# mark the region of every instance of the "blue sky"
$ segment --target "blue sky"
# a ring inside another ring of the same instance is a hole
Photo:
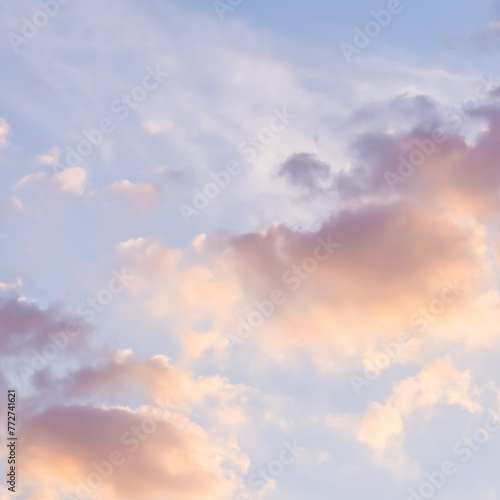
[[[496,499],[499,495],[494,459],[499,436],[488,411],[500,411],[500,373],[497,368],[500,246],[498,230],[500,165],[498,140],[500,75],[497,70],[499,4],[466,0],[355,2],[244,0],[219,16],[211,0],[173,1],[21,1],[0,7],[4,77],[0,84],[0,235],[0,341],[3,369],[0,386],[17,388],[19,403],[20,472],[15,496],[22,499],[219,499],[223,500],[346,499]],[[131,428],[155,428],[132,450],[125,437]],[[124,464],[112,465],[112,451],[125,455]],[[457,467],[450,475],[441,471],[448,459]],[[42,24],[32,36],[24,30],[32,22]],[[95,465],[107,462],[113,470],[108,475]],[[352,56],[345,57],[341,44],[351,45]],[[3,484],[0,499],[13,497]]]

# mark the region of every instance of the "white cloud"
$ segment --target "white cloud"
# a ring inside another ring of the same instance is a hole
[[[53,165],[58,162],[59,162],[61,153],[61,152],[59,148],[60,147],[54,146],[46,153],[38,156],[38,158],[41,164],[49,166]]]
[[[428,407],[432,408],[441,404],[460,406],[471,413],[477,413],[483,410],[477,399],[480,390],[472,383],[472,377],[470,371],[458,372],[449,360],[441,360],[426,367],[418,375],[409,378],[397,384],[393,392],[384,405],[376,402],[372,404],[360,423],[357,434],[358,440],[369,445],[376,453],[380,454],[391,448],[400,446],[405,435],[404,420],[418,409]]]
[[[87,174],[85,169],[80,167],[74,167],[72,168],[68,168],[59,174],[55,175],[60,190],[74,195],[79,196],[83,195],[85,188],[87,184]]]

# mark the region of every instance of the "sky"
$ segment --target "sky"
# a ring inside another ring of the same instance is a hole
[[[22,0],[0,4],[0,319],[1,461],[9,472],[8,389],[15,391],[16,437],[14,475],[0,483],[0,499],[41,500],[359,500],[500,499],[496,466],[500,436],[500,370],[498,366],[500,303],[500,71],[500,3],[489,0],[396,0],[343,2],[283,0],[108,0]]]

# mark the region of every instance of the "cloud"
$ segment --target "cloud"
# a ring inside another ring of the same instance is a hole
[[[23,432],[22,445],[26,455],[23,465],[26,477],[22,487],[37,497],[57,491],[78,498],[89,493],[96,499],[135,499],[139,497],[148,500],[168,496],[193,500],[208,500],[214,498],[228,499],[235,486],[232,480],[224,476],[221,465],[227,454],[223,449],[213,444],[208,436],[199,426],[180,417],[146,407],[135,410],[127,408],[106,408],[86,406],[55,406],[31,416],[23,421]]]
[[[498,325],[500,320],[500,295],[497,289],[491,289],[472,298],[468,302],[467,307],[461,308],[451,317],[448,318],[446,322],[439,322],[433,325],[433,334],[437,337],[446,339],[451,342],[456,343],[461,343],[466,349],[489,348],[493,348],[499,339]]]
[[[24,177],[16,183],[15,188],[16,189],[20,189],[30,184],[35,184],[41,181],[46,178],[46,173],[44,172],[39,172],[34,174],[30,174]]]
[[[440,114],[436,112],[410,129],[398,133],[374,132],[363,134],[356,138],[352,147],[355,158],[351,169],[338,175],[335,180],[337,195],[347,203],[368,197],[379,201],[394,197],[423,204],[447,211],[462,217],[472,215],[478,218],[491,217],[498,213],[499,201],[498,184],[500,176],[496,163],[498,152],[498,143],[496,139],[500,125],[499,109],[489,98],[493,92],[492,83],[484,79],[477,87],[486,97],[481,103],[474,92],[464,100],[459,109],[449,109]],[[473,138],[465,138],[466,127],[481,124],[480,128]]]
[[[51,166],[58,163],[60,159],[61,155],[61,152],[59,147],[57,146],[53,146],[55,147],[50,148],[48,152],[44,154],[38,156],[38,159],[42,165]]]
[[[237,283],[232,276],[221,268],[215,271],[203,262],[190,261],[189,257],[184,255],[182,250],[172,250],[165,248],[155,240],[138,238],[121,243],[117,251],[117,256],[136,277],[130,288],[131,293],[142,298],[142,302],[150,314],[157,316],[169,316],[176,321],[178,327],[187,328],[194,323],[204,320],[216,321],[226,319],[234,304],[239,301],[240,292]],[[193,246],[186,248],[186,254],[196,249],[196,240]]]
[[[458,372],[449,360],[441,360],[424,368],[417,376],[409,378],[397,384],[392,394],[384,404],[376,403],[372,404],[360,423],[357,433],[358,440],[369,445],[375,453],[380,454],[393,447],[400,447],[405,436],[405,428],[404,421],[417,410],[428,407],[433,408],[439,404],[457,405],[472,413],[480,413],[483,408],[477,400],[479,393],[478,388],[472,384],[471,371]],[[421,413],[418,418],[424,418]]]
[[[143,9],[121,2],[106,6],[94,1],[65,11],[66,23],[52,23],[27,50],[27,81],[36,91],[27,92],[12,79],[5,79],[3,97],[20,105],[29,130],[45,130],[36,141],[47,141],[38,162],[49,167],[60,161],[60,150],[50,144],[78,147],[82,127],[97,127],[113,99],[134,87],[146,64],[160,64],[174,76],[167,86],[131,112],[131,118],[89,156],[100,204],[87,191],[91,172],[73,168],[35,185],[50,195],[23,199],[29,209],[18,215],[20,232],[35,227],[52,236],[58,251],[44,252],[61,273],[70,268],[86,275],[117,241],[124,241],[112,256],[117,269],[122,262],[136,277],[125,296],[96,319],[101,328],[91,351],[70,348],[36,378],[37,396],[23,391],[24,481],[28,497],[46,500],[75,490],[78,478],[87,479],[112,450],[130,453],[120,436],[151,416],[158,427],[97,490],[95,498],[214,498],[231,500],[246,458],[237,447],[252,448],[256,469],[267,462],[279,432],[292,430],[309,438],[317,426],[300,420],[310,411],[321,417],[334,406],[359,407],[364,400],[354,398],[346,373],[380,340],[393,340],[402,330],[411,329],[418,347],[410,362],[421,364],[419,375],[399,381],[412,367],[393,366],[370,394],[377,399],[363,415],[328,421],[359,442],[338,458],[339,443],[326,443],[320,428],[318,440],[339,468],[313,466],[304,494],[317,499],[328,477],[342,497],[342,480],[348,475],[349,494],[362,498],[374,492],[370,469],[363,470],[362,458],[372,451],[383,456],[406,441],[411,416],[430,415],[450,405],[475,413],[480,406],[473,373],[496,348],[500,303],[492,240],[498,240],[498,111],[492,98],[459,115],[443,113],[437,98],[448,104],[477,77],[454,74],[442,68],[428,70],[370,57],[368,50],[355,66],[314,71],[311,65],[326,56],[249,28],[230,15],[223,31],[217,21],[160,2]],[[266,127],[273,109],[285,106],[298,118],[245,168],[240,180],[214,201],[195,223],[185,228],[175,209],[230,159],[239,158],[238,144]],[[69,316],[16,296],[1,303],[0,314],[6,325],[1,334],[2,360],[20,359],[33,348],[41,350]],[[278,288],[287,298],[237,351],[228,355],[225,334],[235,332],[240,318],[247,319]],[[422,164],[401,175],[401,161],[430,141],[439,126],[448,134]],[[434,305],[450,285],[461,291],[421,333],[413,316]],[[243,379],[270,392],[257,413],[242,402],[249,390],[229,382]],[[79,294],[64,289],[65,280],[54,275],[44,285],[43,298]],[[277,485],[276,496],[298,496],[301,479],[288,474]],[[25,262],[22,238],[4,247],[6,261]],[[326,260],[315,263],[318,241],[340,243]],[[12,180],[22,187],[42,178],[16,168]],[[433,362],[427,354],[448,350],[462,362]],[[111,205],[128,216],[148,213],[147,217],[117,225]],[[80,237],[64,243],[52,229],[68,233],[68,224],[76,224]],[[20,162],[29,167],[32,148],[19,145]],[[53,198],[54,187],[67,194],[67,212]],[[376,474],[380,487],[389,489],[399,482]],[[116,338],[121,352],[98,346]],[[78,51],[78,68],[68,66],[69,54]],[[21,10],[7,22],[20,30]],[[397,498],[396,491],[377,490],[382,498]],[[110,17],[125,20],[110,33]],[[391,189],[386,173],[402,178]],[[62,32],[63,26],[74,26],[71,38]],[[72,196],[84,196],[81,204],[68,203]],[[392,381],[395,389],[389,398],[385,392]],[[99,71],[94,71],[95,54],[99,53]],[[227,365],[216,355],[226,351]],[[469,352],[485,345],[490,351]],[[148,214],[162,203],[161,213]],[[352,492],[360,485],[369,492]]]
[[[328,186],[320,185],[328,181],[331,175],[330,167],[325,163],[318,160],[314,155],[307,153],[297,153],[288,158],[281,166],[278,175],[287,179],[293,184],[306,188],[310,194],[312,191],[322,192],[327,190]]]
[[[231,386],[228,381],[219,376],[209,377],[193,377],[190,373],[172,366],[168,358],[162,355],[158,355],[148,360],[140,361],[133,359],[131,351],[123,351],[105,364],[98,367],[85,367],[80,370],[67,375],[66,390],[68,397],[88,397],[99,394],[116,396],[129,394],[135,389],[145,394],[148,401],[153,401],[160,405],[183,410],[191,409],[194,404],[200,404],[208,396],[226,402],[244,392],[244,386]]]
[[[174,331],[186,333],[183,344],[190,357],[200,355],[211,346],[220,350],[224,333],[236,331],[240,317],[245,317],[261,302],[269,299],[274,290],[281,290],[286,298],[285,303],[277,307],[254,336],[268,354],[290,346],[327,347],[335,352],[352,355],[369,348],[375,340],[392,340],[404,330],[412,329],[416,332],[451,339],[457,324],[465,317],[472,317],[480,303],[485,314],[488,307],[496,307],[493,301],[483,298],[485,286],[490,286],[487,238],[479,223],[460,223],[444,212],[399,200],[389,203],[373,201],[336,211],[315,231],[302,231],[281,225],[262,231],[233,236],[203,237],[184,249],[169,250],[152,239],[130,240],[120,245],[116,256],[137,277],[131,289],[149,313],[168,318]],[[446,306],[428,322],[431,327],[426,332],[418,318],[425,317],[425,308],[436,308],[444,293],[446,297]],[[321,262],[316,259],[319,242],[334,242],[338,247]],[[203,332],[197,330],[200,321],[210,321]],[[467,342],[471,334],[456,335],[456,339]]]
[[[248,460],[240,451],[234,439],[234,433],[241,425],[242,403],[249,390],[241,385],[232,385],[220,376],[209,377],[197,376],[172,366],[166,357],[159,355],[144,361],[135,360],[130,350],[121,351],[111,356],[107,348],[93,344],[90,357],[90,327],[62,313],[57,306],[42,311],[36,304],[13,295],[0,301],[0,359],[10,375],[14,373],[13,367],[26,362],[26,353],[34,349],[42,353],[54,335],[66,330],[68,323],[79,323],[81,334],[59,351],[57,360],[51,359],[47,368],[35,375],[36,393],[18,391],[23,409],[19,424],[23,430],[20,444],[27,453],[23,466],[26,479],[19,485],[22,493],[38,498],[48,498],[56,492],[78,498],[90,491],[95,499],[131,499],[139,497],[154,500],[164,494],[195,500],[218,498],[230,500],[241,485],[234,474],[247,466]],[[192,414],[206,412],[205,430],[190,419]],[[112,453],[120,453],[120,464],[109,469]],[[239,419],[233,424],[227,421],[225,409]],[[0,377],[0,386],[14,382]],[[69,363],[76,355],[78,363]],[[145,403],[139,407],[137,397]],[[136,406],[127,405],[135,400]],[[12,292],[4,286],[4,292]]]
[[[85,169],[81,167],[75,167],[71,168],[68,168],[63,171],[55,176],[58,186],[61,191],[69,193],[78,196],[82,196],[84,192],[87,185],[87,173]]]
[[[23,284],[21,279],[18,277],[17,277],[14,283],[1,283],[0,281],[0,290],[3,291],[11,289],[16,289],[22,287]]]
[[[286,291],[289,299],[271,320],[272,326],[267,335],[281,336],[284,341],[304,345],[319,343],[346,347],[350,343],[353,350],[357,349],[360,343],[381,335],[387,338],[410,326],[410,318],[417,309],[439,295],[448,280],[456,280],[472,294],[478,290],[484,276],[483,235],[475,229],[460,227],[442,214],[403,203],[388,205],[370,204],[333,215],[317,231],[304,233],[280,225],[263,233],[252,233],[223,240],[224,264],[238,276],[240,285],[250,299],[262,300],[277,288]],[[313,257],[320,239],[337,242],[341,245],[330,258],[317,266],[317,271],[310,273],[293,266],[301,266]],[[454,306],[450,306],[449,313],[458,308],[464,301],[458,300]],[[306,277],[302,281],[298,277],[300,272]]]
[[[6,148],[9,144],[7,140],[7,137],[10,130],[10,127],[6,120],[2,118],[0,118],[0,151]]]
[[[0,345],[3,357],[8,356],[20,357],[28,353],[32,349],[40,349],[52,340],[48,336],[67,329],[68,324],[75,324],[79,326],[81,335],[73,343],[75,349],[80,348],[92,329],[78,317],[66,314],[59,308],[55,306],[46,310],[40,309],[36,303],[28,302],[18,295],[0,298]]]
[[[358,440],[367,444],[378,453],[382,452],[391,445],[399,443],[399,439],[404,430],[404,425],[399,410],[393,406],[374,403],[364,417],[359,428],[357,435]]]

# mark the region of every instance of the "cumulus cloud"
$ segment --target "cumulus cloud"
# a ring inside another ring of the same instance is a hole
[[[174,497],[201,500],[214,498],[231,499],[241,485],[234,474],[247,466],[247,460],[235,443],[232,429],[239,426],[228,425],[223,408],[236,415],[246,390],[245,386],[234,386],[221,377],[199,377],[172,366],[166,357],[159,355],[144,361],[136,360],[130,350],[120,351],[113,355],[105,348],[93,345],[92,354],[81,346],[90,347],[90,327],[64,313],[57,306],[42,311],[36,304],[19,297],[9,288],[3,287],[2,293],[13,293],[0,301],[0,327],[1,361],[6,366],[12,366],[8,373],[14,374],[14,366],[24,366],[35,370],[36,393],[21,392],[23,410],[19,424],[23,430],[20,444],[26,452],[23,467],[25,478],[20,486],[21,493],[38,498],[49,498],[57,491],[71,498],[80,498],[86,494],[98,499],[130,499],[139,497],[154,500],[166,494]],[[211,417],[211,434],[190,419],[197,405]],[[45,368],[31,366],[25,354],[36,352],[49,362]],[[68,332],[68,324],[79,325],[80,332],[62,347],[61,332]],[[58,358],[44,354],[48,342],[59,346]],[[78,363],[67,364],[72,355],[77,355]],[[0,386],[7,386],[8,380],[0,376]],[[133,390],[144,403],[139,406]],[[19,380],[10,379],[11,384],[19,385]],[[128,404],[135,399],[136,406]],[[211,398],[207,405],[205,398]]]
[[[378,453],[385,450],[388,446],[393,445],[397,442],[404,430],[403,422],[399,410],[393,406],[374,403],[362,420],[357,436],[358,440],[368,444]]]
[[[69,193],[76,196],[82,196],[87,185],[87,173],[85,169],[81,167],[71,167],[73,168],[68,168],[55,176],[58,186],[61,191]]]
[[[98,367],[87,367],[68,375],[66,389],[68,396],[72,395],[88,397],[99,393],[116,395],[130,393],[134,388],[145,394],[148,400],[169,407],[175,407],[181,410],[190,409],[193,404],[199,404],[208,396],[224,401],[231,399],[244,391],[244,387],[231,386],[228,381],[219,376],[209,377],[194,377],[188,372],[172,366],[168,358],[162,355],[158,355],[148,360],[142,361],[134,359],[132,353],[127,351],[119,353],[105,364]]]
[[[396,385],[392,394],[384,404],[376,403],[372,404],[360,423],[357,433],[357,439],[361,442],[368,444],[377,454],[381,454],[389,448],[401,445],[405,435],[405,428],[404,421],[414,412],[422,408],[433,407],[438,404],[457,405],[472,413],[481,412],[483,408],[478,401],[479,389],[472,384],[472,377],[470,371],[458,372],[449,360],[441,360],[423,369],[417,376],[408,378]]]
[[[88,494],[97,499],[137,499],[154,500],[166,495],[193,500],[208,500],[214,498],[228,499],[235,486],[231,480],[224,476],[220,463],[229,455],[221,448],[213,444],[201,427],[181,417],[145,407],[135,410],[128,408],[107,408],[87,406],[54,406],[40,413],[36,413],[23,422],[22,446],[26,453],[24,464],[26,490],[38,498],[57,490],[76,499]]]
[[[394,339],[403,329],[419,330],[426,308],[437,308],[444,295],[447,304],[432,321],[432,334],[447,338],[453,336],[451,330],[464,315],[474,316],[478,304],[483,304],[483,310],[494,303],[482,298],[484,285],[488,286],[490,264],[487,258],[487,238],[479,225],[458,223],[445,213],[402,201],[388,204],[369,203],[335,213],[316,231],[303,232],[283,225],[273,227],[263,232],[203,239],[184,249],[169,250],[153,240],[131,240],[122,244],[118,251],[119,259],[138,276],[131,289],[154,314],[174,318],[179,331],[191,332],[184,341],[185,348],[199,355],[204,351],[200,343],[195,350],[190,339],[200,340],[201,335],[193,331],[198,321],[210,319],[213,331],[219,329],[219,343],[223,331],[235,330],[237,318],[257,302],[269,299],[273,291],[281,289],[287,300],[275,310],[255,336],[267,344],[314,346],[329,346],[339,352],[354,354],[378,339]],[[217,345],[217,334],[213,333],[203,339],[206,348]],[[333,242],[332,255],[325,253],[319,242],[327,246]],[[320,254],[327,258],[318,260]]]
[[[339,430],[352,436],[359,442],[369,447],[374,458],[390,468],[397,467],[399,473],[402,466],[410,476],[415,470],[415,464],[412,465],[405,453],[405,442],[407,435],[412,433],[410,422],[417,421],[426,426],[432,425],[431,420],[438,415],[445,406],[457,406],[467,413],[479,415],[485,411],[481,402],[484,392],[475,384],[470,370],[459,371],[447,357],[427,364],[418,374],[395,383],[391,394],[383,403],[371,400],[364,414],[328,414],[324,421],[325,427]]]
[[[347,202],[369,197],[380,202],[395,197],[420,203],[441,211],[447,211],[459,216],[492,217],[498,212],[499,194],[498,143],[496,139],[500,122],[498,106],[486,98],[494,92],[494,83],[481,78],[478,87],[457,109],[448,109],[441,115],[436,113],[410,130],[404,130],[398,133],[378,132],[362,134],[357,138],[353,146],[355,158],[351,169],[338,175],[335,182],[338,195]],[[472,141],[465,137],[466,124],[479,124],[483,125]],[[483,101],[478,100],[477,95],[483,95]]]
[[[238,22],[226,24],[226,30],[197,16],[192,23],[165,3],[158,11],[160,29],[127,5],[115,5],[128,28],[109,37],[107,8],[93,1],[96,10],[75,11],[75,42],[103,55],[101,83],[92,80],[93,71],[72,72],[67,70],[68,38],[47,38],[31,50],[50,50],[52,65],[35,56],[43,95],[60,95],[63,108],[53,111],[54,121],[73,103],[71,118],[89,127],[87,112],[110,93],[136,81],[136,65],[153,56],[177,75],[174,84],[140,106],[119,133],[105,139],[90,161],[102,162],[101,208],[129,206],[128,215],[146,214],[164,203],[174,210],[177,198],[160,199],[173,179],[187,191],[233,154],[240,142],[267,124],[272,108],[288,104],[297,121],[262,150],[239,186],[233,185],[205,211],[204,235],[185,245],[194,225],[166,231],[166,240],[148,236],[160,219],[117,227],[104,210],[81,227],[106,231],[106,237],[84,242],[96,261],[120,237],[113,259],[136,277],[129,287],[131,303],[101,316],[102,337],[92,337],[90,326],[82,324],[82,335],[31,380],[38,394],[23,393],[23,494],[45,500],[88,488],[95,499],[166,498],[234,500],[241,482],[235,477],[249,465],[238,443],[260,447],[263,428],[296,430],[302,423],[281,404],[282,394],[267,395],[261,420],[251,429],[246,428],[255,416],[244,404],[250,389],[232,382],[218,356],[207,361],[209,349],[228,357],[226,333],[232,333],[278,289],[284,297],[232,359],[237,366],[231,376],[293,393],[296,413],[324,411],[315,422],[335,405],[358,406],[342,391],[351,389],[346,371],[405,329],[414,334],[412,355],[400,358],[413,366],[387,368],[395,377],[417,365],[417,375],[373,388],[365,412],[327,417],[326,422],[359,442],[357,448],[381,458],[404,445],[412,415],[425,419],[448,405],[477,415],[484,405],[475,381],[471,350],[497,345],[500,302],[498,289],[499,127],[498,89],[483,88],[480,99],[472,93],[457,111],[446,109],[419,89],[435,87],[439,94],[460,92],[464,78],[437,68],[429,71],[363,57],[352,73],[316,74],[272,54],[275,48],[266,37],[264,56],[255,56],[254,33]],[[17,292],[0,301],[0,358],[14,375],[18,364],[28,364],[73,318],[56,307],[46,309],[17,294],[19,286],[0,284],[0,292]],[[87,171],[76,166],[53,176],[21,172],[14,181],[17,190],[41,184],[78,198],[87,192]],[[122,344],[118,353],[101,344],[114,322],[126,325],[120,344],[129,339],[141,346],[141,357]],[[142,45],[137,41],[146,40],[146,51],[118,75],[114,57]],[[97,470],[116,451],[126,458],[108,477],[96,478]],[[56,146],[37,158],[42,166],[58,164],[61,152]],[[492,25],[482,34],[485,47],[498,44],[498,25]],[[356,72],[374,67],[387,75],[372,84]],[[356,468],[343,463],[335,475],[336,482],[362,467],[355,456]],[[36,214],[45,231],[49,219],[64,222],[38,205]],[[77,209],[86,215],[95,214],[94,197],[87,196]],[[259,202],[233,207],[239,188]],[[7,147],[8,124],[0,120],[0,149]],[[311,452],[317,469],[326,456],[336,461],[335,454]],[[20,213],[24,205],[15,197],[0,206],[14,207]],[[401,87],[409,89],[390,102],[381,100]],[[48,112],[33,113],[34,124],[42,124]],[[434,355],[452,346],[449,361]],[[360,99],[378,101],[354,110]],[[62,293],[58,279],[48,293]],[[71,133],[66,143],[75,145],[80,138]],[[308,390],[323,406],[303,396]],[[166,25],[174,29],[167,39],[163,34]],[[136,165],[146,168],[137,181]],[[0,373],[1,388],[11,382]],[[77,251],[74,264],[81,264],[82,253]],[[334,387],[333,399],[322,397]],[[461,365],[452,357],[459,351]]]
[[[154,240],[141,238],[121,243],[116,254],[131,270],[137,277],[130,288],[131,292],[141,296],[149,312],[158,316],[171,315],[178,322],[178,326],[188,327],[194,322],[204,319],[215,321],[226,318],[234,305],[239,300],[240,294],[238,284],[230,273],[224,271],[221,265],[216,271],[202,262],[191,259],[183,254],[182,250],[169,250]]]
[[[480,231],[455,225],[447,216],[404,203],[388,205],[368,205],[334,215],[317,231],[304,233],[281,226],[273,228],[262,234],[249,234],[225,240],[227,264],[238,277],[241,287],[253,298],[261,300],[274,289],[288,290],[289,300],[272,319],[279,322],[272,327],[274,335],[282,335],[286,341],[305,345],[316,342],[339,346],[351,342],[353,347],[375,335],[392,336],[399,330],[410,327],[410,317],[421,306],[438,296],[449,280],[457,281],[473,294],[481,284],[484,273],[483,250],[483,236]],[[293,266],[301,266],[314,256],[318,241],[336,241],[341,245],[328,260],[317,264],[317,271],[310,273]],[[449,313],[464,301],[459,299],[449,308]],[[302,333],[293,326],[305,326]],[[300,279],[301,272],[306,278]]]
[[[486,79],[481,88],[484,102],[468,110],[441,118],[433,102],[427,99],[421,111],[423,121],[407,131],[361,134],[354,144],[355,159],[351,167],[333,175],[334,191],[340,202],[319,229],[305,232],[282,225],[243,235],[220,237],[212,242],[222,261],[236,276],[245,297],[262,301],[273,289],[286,287],[284,273],[312,257],[319,238],[330,238],[340,244],[340,248],[312,276],[301,279],[300,292],[292,294],[286,304],[269,320],[265,335],[267,339],[281,336],[285,343],[308,345],[316,342],[343,346],[353,353],[369,340],[379,336],[394,337],[399,330],[417,327],[416,314],[423,306],[432,304],[451,282],[464,291],[433,323],[432,334],[478,346],[497,338],[491,327],[480,329],[484,334],[475,336],[465,325],[466,317],[478,327],[479,317],[488,319],[490,325],[498,313],[496,284],[490,277],[495,264],[490,255],[496,251],[495,243],[488,234],[488,224],[497,220],[500,195],[497,141],[499,121],[497,106],[487,99],[493,89]],[[282,166],[279,174],[321,196],[319,184],[328,171],[328,166],[310,154],[294,154]],[[457,120],[485,123],[473,141],[460,135],[450,124]],[[409,164],[418,158],[421,164]],[[409,108],[412,100],[405,98]]]
[[[23,297],[16,294],[0,298],[0,344],[3,356],[15,356],[19,357],[24,354],[28,354],[31,349],[40,349],[52,340],[48,336],[74,327],[79,329],[79,334],[74,343],[74,349],[82,346],[81,342],[88,338],[91,328],[75,315],[67,315],[59,308],[54,306],[46,310],[40,309],[36,303],[26,301]]]
[[[169,249],[156,240],[141,238],[123,242],[116,256],[139,277],[130,289],[148,313],[168,319],[173,331],[182,338],[185,358],[201,357],[207,349],[223,350],[225,333],[235,331],[239,321],[276,290],[282,290],[286,299],[252,336],[268,355],[293,346],[304,346],[315,350],[314,357],[321,369],[331,369],[341,356],[369,353],[375,340],[392,340],[405,329],[423,336],[411,358],[417,360],[424,342],[454,341],[473,348],[493,344],[498,338],[493,325],[498,315],[498,291],[492,276],[496,246],[488,226],[497,216],[498,199],[497,132],[499,121],[496,105],[490,100],[491,86],[487,80],[482,87],[484,97],[480,104],[457,115],[443,115],[437,103],[425,96],[404,96],[379,107],[374,115],[383,112],[413,117],[414,122],[402,130],[359,132],[351,144],[353,163],[335,171],[318,156],[307,153],[294,154],[280,166],[279,176],[307,190],[311,198],[319,197],[327,202],[330,196],[339,201],[329,204],[321,223],[303,230],[288,224],[272,225],[254,232],[206,236],[183,248]],[[482,123],[473,140],[451,125],[456,116],[464,123]],[[326,259],[317,260],[316,251],[320,241],[339,244]],[[403,160],[424,155],[424,163],[407,171]],[[113,188],[136,191],[138,186],[122,181]],[[444,307],[421,327],[428,310],[440,309],[445,296]],[[401,177],[401,181],[391,186],[386,173]],[[358,111],[353,123],[364,120]],[[428,156],[421,151],[432,148]]]

